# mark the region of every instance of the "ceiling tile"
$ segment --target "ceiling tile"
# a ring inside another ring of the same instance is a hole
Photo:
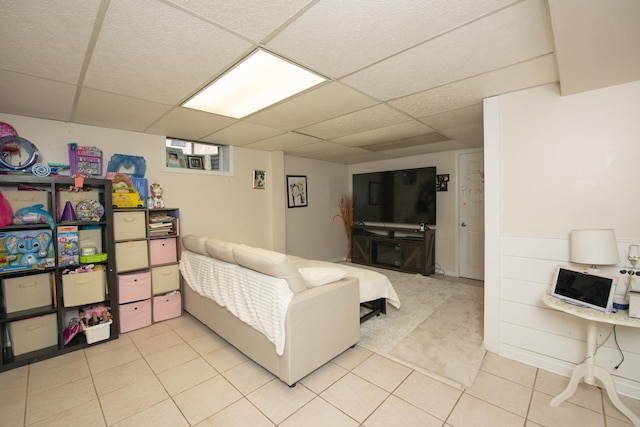
[[[455,140],[465,145],[466,148],[484,148],[483,127],[483,121],[479,122],[461,124],[444,131],[451,140]]]
[[[250,49],[250,43],[194,16],[157,1],[149,0],[111,0],[85,79],[85,84],[93,88],[167,104],[173,104],[184,101],[186,97],[202,87]]]
[[[371,130],[339,138],[335,138],[330,141],[351,146],[364,146],[391,140],[398,140],[414,136],[427,134],[433,132],[433,129],[426,125],[417,121],[410,121]]]
[[[292,130],[297,129],[377,104],[377,101],[351,88],[336,82],[324,85],[250,116],[245,119],[246,121],[285,130]]]
[[[526,88],[550,83],[558,81],[554,54],[548,54],[537,58],[487,73],[394,100],[389,102],[389,104],[415,117],[430,115],[439,112],[451,110],[481,102],[485,98]]]
[[[176,107],[148,128],[145,130],[148,132],[176,137],[180,134],[180,138],[198,140],[217,131],[232,124],[237,120],[227,117],[218,115],[182,107]]]
[[[479,2],[475,0],[460,0],[453,2],[449,0],[398,0],[385,2],[365,0],[320,0],[269,42],[267,46],[288,56],[297,59],[300,63],[328,76],[338,78],[447,31],[514,2],[513,0],[494,0]]]
[[[380,104],[375,106],[339,117],[322,122],[314,125],[299,129],[298,131],[305,134],[315,136],[322,139],[330,139],[358,133],[399,123],[410,120],[411,118],[385,105]]]
[[[43,2],[3,1],[0,16],[0,28],[2,28],[2,41],[0,45],[0,68],[73,84],[78,82],[100,4],[100,0],[56,0]]]
[[[308,4],[311,0],[273,0],[257,2],[256,1],[246,2],[234,0],[168,0],[172,3],[198,14],[231,30],[247,37],[255,41],[260,41],[276,30]]]
[[[142,132],[152,123],[168,111],[172,107],[165,105],[91,89],[81,89],[78,101],[73,117],[74,122],[99,126]]]
[[[377,153],[357,147],[350,147],[326,141],[318,141],[318,142],[300,147],[287,150],[286,154],[305,158],[309,158],[345,164],[357,163],[384,159],[384,157]]]
[[[436,142],[441,142],[450,139],[445,136],[436,132],[432,132],[427,134],[415,136],[398,140],[392,140],[376,144],[369,145],[362,147],[369,150],[376,151],[387,151],[392,149],[413,147],[419,145],[432,144]]]
[[[566,95],[639,80],[640,76],[640,2],[636,0],[550,0],[551,21],[555,38],[555,44],[557,52],[562,94]]]
[[[267,151],[286,151],[293,148],[309,144],[316,143],[320,140],[310,136],[299,134],[295,132],[287,132],[287,133],[268,138],[248,145],[245,147],[249,148]]]
[[[389,100],[494,70],[552,52],[553,44],[547,17],[547,13],[544,0],[527,0],[418,46],[343,79],[342,81],[379,99]]]
[[[71,114],[73,107],[76,89],[75,85],[48,80],[36,77],[32,77],[7,71],[0,70],[0,111],[11,114],[66,121],[71,120]]]
[[[419,145],[403,148],[387,150],[378,152],[386,157],[398,158],[402,157],[406,157],[424,154],[428,154],[446,151],[450,151],[470,148],[464,144],[454,140],[446,140],[448,141],[437,142],[430,144]]]
[[[230,126],[216,132],[201,139],[203,141],[236,146],[243,146],[278,135],[285,133],[281,130],[242,121],[233,124]]]
[[[479,122],[483,122],[483,105],[481,101],[480,103],[458,109],[420,118],[421,121],[438,130],[444,130],[452,128],[461,123]]]

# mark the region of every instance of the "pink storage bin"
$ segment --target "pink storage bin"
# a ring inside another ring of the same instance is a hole
[[[176,242],[176,238],[169,238],[167,239],[157,239],[149,241],[150,261],[150,265],[158,265],[177,262]]]
[[[165,295],[157,296],[153,297],[153,321],[157,322],[181,316],[181,295],[179,291],[175,291]]]
[[[147,272],[131,274],[121,274],[117,276],[118,278],[119,302],[122,304],[151,298],[151,273],[147,271]]]
[[[124,333],[151,325],[151,301],[149,298],[148,300],[125,304],[119,306],[120,320],[120,332]]]

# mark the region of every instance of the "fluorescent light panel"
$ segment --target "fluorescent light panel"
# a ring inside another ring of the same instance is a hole
[[[325,78],[259,49],[246,58],[225,74],[182,105],[190,108],[236,118],[241,118],[316,85],[326,80]]]

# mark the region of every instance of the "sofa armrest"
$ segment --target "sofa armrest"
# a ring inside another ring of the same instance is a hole
[[[280,362],[280,372],[286,374],[282,380],[291,385],[358,342],[360,338],[359,305],[359,284],[356,278],[347,277],[342,280],[319,287],[308,289],[295,295],[289,306],[285,323],[286,341],[284,352]]]

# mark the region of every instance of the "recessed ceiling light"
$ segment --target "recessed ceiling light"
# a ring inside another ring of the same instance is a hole
[[[269,53],[263,50],[258,49],[182,105],[185,107],[236,118],[241,118],[325,81],[325,78]]]

